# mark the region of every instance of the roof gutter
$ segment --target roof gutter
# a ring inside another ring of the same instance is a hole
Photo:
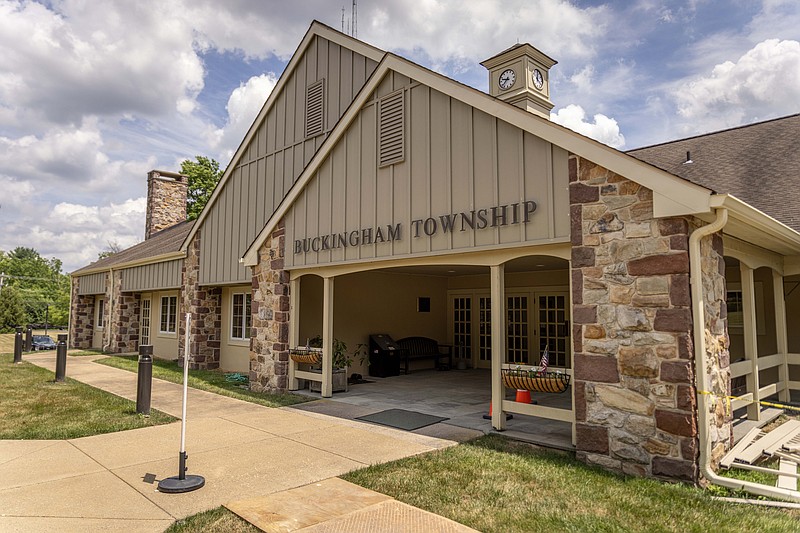
[[[710,197],[710,204],[711,209],[722,208],[728,211],[733,217],[746,222],[758,230],[774,237],[779,241],[800,253],[800,233],[783,223],[760,210],[732,195],[726,194],[715,194]]]
[[[689,239],[689,251],[694,341],[694,355],[696,367],[695,382],[697,393],[700,464],[701,473],[710,483],[737,490],[744,490],[752,494],[774,498],[800,501],[800,492],[746,481],[719,476],[711,467],[710,461],[711,453],[711,443],[709,437],[709,425],[710,395],[704,392],[709,390],[707,371],[705,332],[705,324],[701,256],[701,239],[723,229],[728,221],[728,208],[720,207],[714,210],[716,217],[714,221],[692,232]]]

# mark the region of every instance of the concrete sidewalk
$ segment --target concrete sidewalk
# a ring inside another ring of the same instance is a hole
[[[188,494],[164,494],[157,491],[157,480],[176,475],[181,423],[62,441],[0,441],[0,531],[162,531],[175,520],[227,503],[257,523],[259,506],[275,499],[261,500],[265,496],[288,490],[281,501],[300,500],[286,507],[303,514],[302,521],[284,516],[285,523],[274,531],[321,530],[339,531],[353,517],[370,530],[399,531],[470,531],[463,526],[411,507],[422,520],[418,529],[414,520],[401,520],[402,526],[390,525],[400,516],[412,516],[398,502],[381,500],[379,505],[357,505],[332,514],[322,506],[316,516],[301,504],[307,495],[289,490],[305,486],[316,487],[318,483],[354,469],[454,445],[452,441],[286,408],[269,408],[189,388],[186,443],[189,473],[205,476],[207,486]],[[136,374],[94,363],[95,357],[68,357],[67,376],[127,398],[135,399]],[[153,380],[152,407],[179,417],[181,412],[181,385]],[[25,360],[53,370],[55,366],[54,352],[24,356]],[[335,479],[337,490],[318,491],[317,502],[341,500],[343,482]],[[372,502],[375,497],[354,486],[352,498]]]

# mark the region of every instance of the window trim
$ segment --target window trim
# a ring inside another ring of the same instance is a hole
[[[252,329],[252,292],[232,292],[230,296],[230,315],[229,339],[232,341],[244,342],[250,340]],[[242,337],[238,337],[234,335],[234,330],[237,326],[237,319],[235,313],[236,304],[235,301],[237,296],[243,296],[243,306],[240,326],[242,333]]]
[[[172,335],[177,335],[177,296],[173,295],[165,295],[160,297],[159,316],[159,334]],[[164,325],[164,320],[165,299],[167,303],[166,308],[167,312],[166,319],[166,330],[162,329]],[[170,324],[170,316],[171,314],[174,321]],[[174,304],[171,302],[174,298]],[[173,310],[173,314],[169,312]],[[173,328],[170,330],[170,326]]]
[[[96,325],[94,329],[103,330],[105,325],[105,315],[104,317],[106,307],[105,303],[106,299],[105,297],[97,298],[96,321]]]

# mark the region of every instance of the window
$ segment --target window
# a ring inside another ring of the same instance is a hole
[[[727,292],[726,299],[728,322],[729,327],[736,327],[741,328],[743,325],[743,315],[742,290],[728,290]]]
[[[737,282],[731,282],[727,284],[726,299],[727,315],[729,334],[736,335],[741,335],[744,324],[744,307],[743,292],[741,283]],[[766,316],[765,311],[767,303],[764,296],[764,290],[762,281],[754,281],[755,322],[757,335],[766,335]]]
[[[176,333],[177,300],[177,296],[165,296],[161,298],[160,321],[160,333]]]
[[[250,338],[252,316],[251,311],[251,294],[239,293],[233,293],[232,297],[231,339],[245,340]]]
[[[96,322],[97,326],[97,329],[102,329],[104,326],[104,317],[105,299],[100,297],[97,301],[97,318]]]

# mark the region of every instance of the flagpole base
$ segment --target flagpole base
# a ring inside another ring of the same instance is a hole
[[[181,493],[190,492],[199,489],[204,486],[205,482],[204,477],[196,475],[186,475],[183,480],[178,477],[180,476],[175,476],[161,480],[158,485],[159,492],[170,493]]]

